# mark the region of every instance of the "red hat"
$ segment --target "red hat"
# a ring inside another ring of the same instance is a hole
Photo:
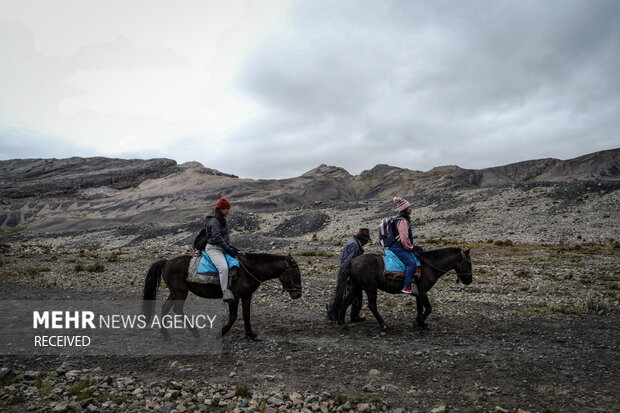
[[[217,202],[215,206],[215,208],[220,209],[229,209],[231,208],[231,204],[230,203],[226,198],[222,197]]]

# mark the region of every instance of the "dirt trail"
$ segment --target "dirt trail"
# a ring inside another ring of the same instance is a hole
[[[446,274],[430,292],[434,313],[429,317],[430,329],[412,328],[415,308],[410,297],[379,294],[379,308],[390,329],[383,335],[367,309],[362,310],[370,319],[344,329],[326,321],[324,309],[335,287],[335,256],[304,251],[293,251],[302,271],[305,297],[296,301],[263,286],[254,297],[253,327],[263,340],[256,343],[244,340],[242,318],[223,340],[222,356],[129,358],[125,357],[1,357],[2,366],[20,370],[53,370],[64,362],[78,368],[103,368],[103,374],[133,375],[140,380],[193,380],[230,385],[248,385],[251,391],[287,393],[328,393],[332,399],[353,401],[352,410],[358,402],[424,412],[445,407],[445,411],[498,411],[496,405],[508,411],[555,412],[573,411],[588,412],[613,411],[620,403],[620,377],[619,250],[610,246],[562,247],[499,246],[473,245],[474,281],[469,287],[454,283],[454,273]],[[34,265],[42,247],[5,249],[3,256],[1,299],[139,297],[146,268],[151,262],[169,253],[126,251],[106,261],[104,273],[74,272],[76,264],[114,256],[109,252],[58,250],[56,259]],[[18,411],[19,405],[5,407]]]

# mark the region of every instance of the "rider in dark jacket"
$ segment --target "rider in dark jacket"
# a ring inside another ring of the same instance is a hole
[[[230,210],[230,202],[225,198],[220,198],[216,204],[214,214],[206,217],[204,224],[207,234],[207,244],[205,248],[205,252],[211,259],[213,263],[218,270],[223,297],[224,301],[229,303],[234,302],[235,298],[232,292],[228,287],[228,265],[224,252],[234,257],[238,256],[238,250],[234,247],[230,245],[229,230],[225,218],[228,214]]]

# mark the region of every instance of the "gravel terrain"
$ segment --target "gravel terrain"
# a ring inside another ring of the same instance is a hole
[[[375,239],[380,219],[394,213],[390,198],[379,201],[318,201],[287,209],[234,209],[230,216],[234,245],[249,251],[292,254],[300,266],[304,291],[301,299],[293,301],[277,290],[277,280],[261,287],[253,299],[252,325],[263,341],[251,342],[244,338],[242,317],[223,340],[222,356],[174,357],[138,357],[0,356],[0,411],[27,411],[90,412],[156,411],[175,412],[198,411],[312,411],[515,412],[612,412],[620,405],[620,213],[620,182],[593,183],[542,183],[457,191],[413,191],[405,195],[414,205],[414,229],[418,243],[428,250],[454,245],[471,249],[475,280],[470,286],[455,283],[455,273],[447,273],[429,293],[433,308],[428,329],[414,328],[415,306],[411,297],[381,293],[377,304],[390,329],[382,334],[366,307],[362,311],[369,320],[342,328],[325,320],[325,309],[335,289],[339,250],[359,227],[368,227]],[[186,254],[200,226],[201,215],[177,210],[163,198],[153,198],[133,216],[91,212],[92,205],[66,200],[67,205],[46,213],[46,227],[19,227],[0,234],[0,299],[140,299],[147,269],[154,261]],[[366,247],[367,252],[380,252],[376,242]],[[166,287],[159,287],[160,298],[165,298]]]
[[[0,408],[4,411],[177,411],[323,411],[516,412],[613,411],[620,403],[619,325],[620,275],[620,248],[617,243],[561,245],[504,244],[500,242],[473,242],[448,245],[472,248],[475,281],[469,286],[455,283],[455,273],[447,273],[430,293],[435,312],[428,319],[431,328],[423,330],[412,327],[415,309],[411,298],[380,293],[379,308],[390,329],[382,334],[372,316],[367,321],[341,328],[325,320],[325,307],[334,291],[338,252],[346,238],[322,237],[341,213],[348,214],[352,211],[332,209],[332,221],[309,239],[289,240],[288,246],[277,249],[291,252],[301,267],[305,295],[295,302],[266,285],[257,291],[253,304],[253,327],[263,341],[246,342],[241,318],[224,339],[222,356],[178,357],[1,357],[2,377]],[[140,298],[146,270],[152,261],[184,254],[187,248],[160,239],[147,241],[141,248],[117,248],[81,249],[62,247],[52,238],[36,243],[5,243],[2,247],[2,299],[105,298]],[[425,249],[441,248],[450,241],[424,240]],[[90,272],[86,267],[104,264],[103,272]],[[165,296],[165,287],[159,287],[161,299]],[[366,250],[378,253],[376,244]]]

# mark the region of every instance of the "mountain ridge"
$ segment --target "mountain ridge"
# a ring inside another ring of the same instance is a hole
[[[174,160],[163,158],[145,160],[135,159],[127,160],[101,157],[85,158],[76,157],[61,159],[17,159],[0,161],[0,197],[11,199],[45,196],[75,195],[103,187],[119,190],[138,188],[149,181],[161,179],[168,181],[163,191],[175,191],[175,186],[187,190],[218,187],[230,195],[263,190],[274,195],[287,193],[300,197],[303,202],[343,199],[370,199],[396,193],[410,193],[417,189],[466,189],[485,188],[524,183],[592,181],[611,181],[620,180],[620,148],[596,152],[567,160],[548,158],[523,161],[500,166],[480,169],[468,169],[453,165],[437,166],[425,172],[383,164],[379,164],[354,176],[341,167],[322,164],[296,177],[284,179],[258,179],[242,178],[206,167],[197,162],[189,162],[179,165]],[[289,191],[279,191],[278,187],[287,187]],[[187,175],[174,179],[179,174]]]
[[[129,160],[102,158],[33,159],[0,161],[0,226],[3,230],[19,227],[38,228],[42,230],[59,231],[119,225],[130,223],[187,222],[202,214],[220,197],[227,197],[234,202],[236,210],[244,211],[290,210],[323,203],[357,203],[372,200],[386,201],[398,196],[425,199],[443,198],[459,191],[494,189],[501,191],[504,186],[525,186],[590,185],[583,183],[598,182],[613,190],[620,184],[620,148],[593,153],[564,161],[552,158],[524,161],[502,166],[477,170],[450,165],[437,167],[425,172],[381,164],[354,176],[338,166],[321,165],[297,177],[285,179],[256,179],[241,178],[206,167],[195,161],[179,165],[172,159]]]

